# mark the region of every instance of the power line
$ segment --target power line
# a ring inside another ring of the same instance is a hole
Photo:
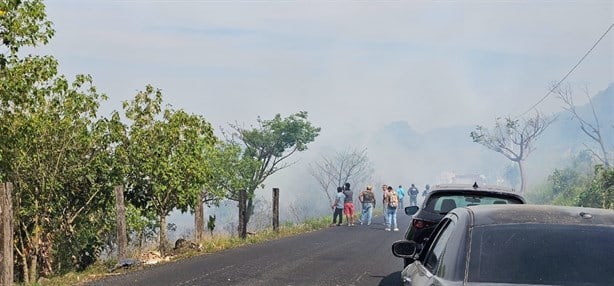
[[[525,115],[532,110],[538,105],[544,101],[551,93],[561,85],[563,81],[565,81],[570,74],[575,70],[592,51],[607,34],[614,26],[614,22],[593,45],[584,55],[570,70],[563,78],[559,81],[538,101],[528,109],[517,117],[521,117]]]

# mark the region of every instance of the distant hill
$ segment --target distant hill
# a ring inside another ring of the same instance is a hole
[[[512,162],[499,154],[473,142],[469,135],[476,126],[458,126],[434,130],[424,133],[417,132],[405,121],[396,121],[382,127],[368,143],[369,156],[377,166],[377,170],[387,170],[380,177],[401,181],[406,180],[419,186],[438,181],[445,172],[452,172],[458,174],[485,174],[491,183],[496,183],[496,180]],[[594,146],[593,141],[580,130],[579,125],[566,110],[562,110],[557,115],[557,120],[553,122],[537,141],[536,149],[526,161],[530,180],[547,176],[555,167],[562,167],[574,155],[590,146]],[[610,148],[614,148],[614,83],[591,98],[601,127],[601,131]],[[589,122],[594,123],[591,106],[586,104],[577,107],[578,112]]]

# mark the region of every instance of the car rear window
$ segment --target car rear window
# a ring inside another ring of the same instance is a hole
[[[479,205],[506,204],[522,204],[522,201],[515,198],[505,198],[481,195],[459,194],[444,194],[436,196],[431,196],[424,209],[427,211],[444,214],[457,207],[463,207]]]
[[[614,244],[611,240],[614,236],[614,226],[590,226],[538,224],[524,225],[496,225],[477,227],[473,229],[472,234],[468,276],[469,282],[504,283],[518,283],[542,285],[546,284],[561,285],[614,285]]]

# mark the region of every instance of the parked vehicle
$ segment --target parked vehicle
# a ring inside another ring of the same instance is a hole
[[[412,216],[412,220],[405,234],[405,239],[417,242],[416,246],[419,252],[425,242],[425,238],[427,238],[437,224],[448,212],[457,207],[462,207],[479,205],[500,204],[524,204],[525,200],[522,196],[515,194],[513,189],[500,186],[496,186],[488,185],[480,186],[476,183],[472,184],[442,184],[434,186],[425,198],[421,208],[417,206],[406,207],[404,210],[406,214]],[[404,259],[404,267],[413,262],[413,259]]]
[[[393,254],[398,257],[416,259],[413,263],[407,266],[401,273],[403,284],[416,286],[429,285],[582,285],[590,286],[601,285],[614,285],[614,265],[613,261],[614,249],[614,210],[573,207],[534,205],[482,205],[455,209],[447,214],[433,231],[422,252],[418,253],[416,248],[417,242],[404,240],[395,242],[392,247]]]

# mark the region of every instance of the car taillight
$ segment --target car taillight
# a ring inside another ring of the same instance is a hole
[[[419,229],[420,229],[432,226],[435,223],[419,219],[413,219],[412,225],[413,223],[414,228]]]

